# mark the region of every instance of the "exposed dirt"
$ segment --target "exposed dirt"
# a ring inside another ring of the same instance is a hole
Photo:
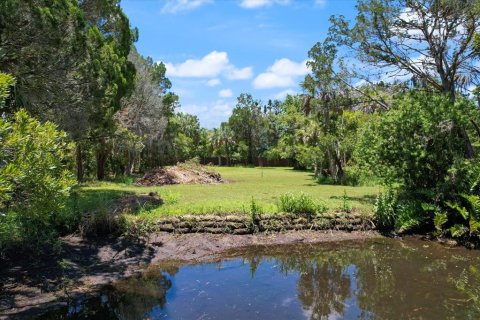
[[[250,235],[214,234],[203,233],[187,234],[157,233],[142,241],[114,237],[93,241],[75,237],[64,238],[62,252],[59,256],[46,257],[40,262],[25,256],[14,261],[3,261],[0,267],[0,319],[13,318],[28,318],[44,312],[48,309],[67,305],[69,301],[86,298],[97,293],[104,285],[122,278],[131,276],[146,269],[148,265],[169,261],[198,262],[216,259],[230,250],[251,246],[260,246],[302,243],[317,243],[337,241],[366,239],[380,236],[374,232],[312,231],[292,231],[280,233],[263,233]]]
[[[193,166],[189,165],[183,165],[179,164],[179,165],[168,167],[156,168],[148,172],[136,182],[136,185],[143,186],[157,186],[177,184],[216,184],[224,182],[220,174],[216,172],[208,170],[206,166],[197,165]]]
[[[110,208],[111,214],[128,213],[132,213],[136,212],[140,209],[146,207],[155,207],[163,204],[165,202],[160,198],[157,193],[153,192],[147,194],[139,194],[127,195],[121,198],[113,203],[112,208]]]

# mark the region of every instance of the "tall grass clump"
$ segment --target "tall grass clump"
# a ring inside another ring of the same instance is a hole
[[[280,197],[278,205],[279,211],[284,212],[298,214],[304,214],[310,216],[326,211],[326,208],[324,204],[315,202],[309,195],[302,192],[298,195],[296,195],[289,193],[284,194]]]
[[[259,231],[260,214],[264,213],[263,212],[263,208],[252,198],[250,205],[250,213],[252,224],[252,228],[254,233]]]
[[[385,192],[378,195],[376,202],[374,206],[374,217],[377,223],[377,228],[380,230],[388,230],[393,229],[395,224],[396,218],[396,214],[398,203],[398,195],[397,191],[392,188],[387,188]]]

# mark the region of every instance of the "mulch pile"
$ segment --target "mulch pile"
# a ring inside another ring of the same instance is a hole
[[[197,166],[189,166],[177,165],[169,167],[156,168],[148,172],[136,182],[136,185],[143,186],[157,186],[179,184],[216,184],[224,182],[220,174],[216,172],[210,171],[204,166],[199,165]]]

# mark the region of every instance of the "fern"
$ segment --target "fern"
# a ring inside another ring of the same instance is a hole
[[[461,224],[456,224],[449,229],[449,230],[452,236],[453,237],[458,238],[463,236],[468,232],[468,228]]]
[[[468,210],[464,207],[459,207],[461,206],[456,203],[453,203],[449,201],[446,201],[445,204],[450,208],[456,212],[459,213],[462,218],[466,221],[468,221],[469,215],[469,214]]]
[[[447,213],[443,213],[437,212],[435,215],[433,220],[435,227],[438,231],[441,231],[444,224],[446,224],[448,221]]]

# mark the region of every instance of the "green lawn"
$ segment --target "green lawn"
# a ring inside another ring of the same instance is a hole
[[[347,204],[352,208],[365,212],[371,211],[374,200],[380,189],[379,187],[355,187],[317,184],[313,179],[311,173],[293,170],[289,168],[253,168],[231,167],[214,167],[213,170],[218,171],[228,183],[213,185],[177,185],[157,187],[138,187],[130,184],[107,182],[95,183],[82,187],[80,193],[86,199],[90,198],[84,194],[89,194],[94,197],[93,203],[98,203],[99,198],[106,200],[113,196],[118,196],[124,193],[146,193],[154,190],[165,200],[165,204],[153,210],[140,212],[139,215],[153,217],[169,215],[216,213],[236,213],[248,211],[252,198],[261,205],[264,211],[270,213],[279,212],[276,204],[280,196],[288,192],[295,194],[303,192],[309,195],[316,201],[323,202],[331,212],[344,206],[342,198],[345,192],[348,198]]]

